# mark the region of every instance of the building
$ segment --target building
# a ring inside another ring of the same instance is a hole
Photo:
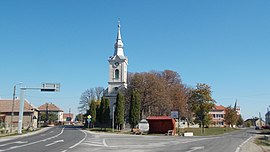
[[[226,108],[224,106],[220,105],[219,106],[215,105],[211,111],[209,113],[212,117],[212,127],[223,127],[225,126],[225,122],[224,118],[225,114],[225,110]]]
[[[245,120],[245,124],[248,126],[254,126],[257,127],[255,126],[262,128],[260,127],[265,126],[265,123],[262,119],[258,118],[253,118]]]
[[[54,113],[58,116],[58,120],[56,121],[61,122],[63,122],[64,118],[63,120],[63,110],[62,110],[54,104],[52,103],[46,103],[42,105],[38,108],[40,111],[40,113],[46,113],[48,110],[48,113]]]
[[[128,59],[124,54],[124,45],[122,41],[120,30],[120,22],[118,22],[118,29],[116,41],[114,45],[114,52],[113,56],[109,57],[108,61],[109,63],[109,75],[108,88],[104,91],[104,95],[102,95],[110,100],[110,111],[111,111],[110,115],[112,116],[113,107],[116,102],[116,97],[119,91],[124,89],[127,88],[127,75]]]
[[[2,100],[1,98],[0,103],[0,129],[5,130],[5,132],[13,132],[17,130],[18,130],[19,111],[20,107],[20,100],[18,99],[14,100],[14,104],[12,99]],[[38,126],[37,118],[38,118],[39,109],[26,100],[25,99],[24,103],[23,124],[22,125],[23,129],[36,129]],[[12,110],[14,114],[12,118]]]
[[[265,123],[266,125],[270,125],[270,112],[268,108],[268,111],[265,115]]]
[[[75,120],[73,119],[74,117],[72,113],[64,113],[63,116],[63,120],[64,124],[69,124]]]

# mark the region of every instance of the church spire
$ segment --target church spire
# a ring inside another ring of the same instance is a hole
[[[115,50],[114,53],[114,57],[116,55],[120,56],[124,56],[123,45],[124,47],[124,45],[121,38],[120,27],[120,19],[118,19],[118,29],[116,41],[114,46]]]

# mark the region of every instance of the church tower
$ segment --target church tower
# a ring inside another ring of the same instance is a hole
[[[113,56],[109,57],[108,61],[109,63],[109,74],[108,87],[104,92],[104,96],[110,100],[110,105],[111,117],[112,115],[113,106],[116,102],[116,97],[118,93],[121,89],[123,89],[127,88],[127,73],[128,59],[124,54],[124,45],[122,41],[120,29],[120,21],[118,21],[118,29],[116,41],[114,45],[114,52]]]

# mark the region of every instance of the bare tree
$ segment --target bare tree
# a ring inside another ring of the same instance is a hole
[[[78,108],[80,112],[87,112],[88,109],[89,111],[89,107],[92,100],[95,100],[95,96],[94,89],[92,88],[90,89],[88,89],[81,94],[83,95],[81,95],[79,103],[80,105]]]
[[[102,87],[95,87],[95,94],[98,101],[100,101],[100,99],[101,99],[104,88]]]

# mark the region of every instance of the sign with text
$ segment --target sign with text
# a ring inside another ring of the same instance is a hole
[[[171,118],[178,118],[179,114],[178,116],[178,111],[171,111]]]
[[[54,92],[59,92],[60,90],[60,83],[43,83],[42,86],[41,91]]]

